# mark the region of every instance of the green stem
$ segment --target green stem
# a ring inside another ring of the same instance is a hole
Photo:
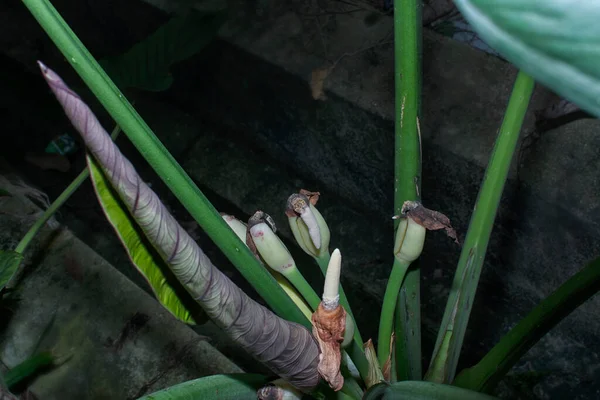
[[[311,325],[307,319],[266,269],[262,268],[251,252],[229,227],[219,213],[185,172],[119,90],[48,0],[22,0],[28,9],[92,92],[112,117],[121,127],[132,143],[199,225],[265,301],[276,314],[288,320],[299,323],[310,329]]]
[[[395,69],[395,152],[394,213],[399,216],[404,202],[409,200],[416,201],[420,200],[421,169],[421,138],[419,130],[418,119],[420,111],[421,71],[421,0],[394,0],[394,48],[396,64]],[[398,302],[402,302],[402,307],[397,308],[395,321],[396,353],[396,369],[399,375],[409,374],[401,379],[421,379],[420,277],[420,268],[410,268],[402,283],[401,290],[411,294],[402,299],[398,296]],[[396,220],[394,225],[397,229],[400,220]]]
[[[519,71],[507,108],[482,184],[465,240],[439,332],[434,352],[435,364],[445,363],[445,383],[453,380],[477,287],[494,221],[524,118],[534,85],[533,79],[524,73]],[[446,353],[438,352],[449,330],[453,333]]]
[[[397,301],[395,322],[396,340],[395,344],[397,379],[398,381],[411,380],[422,380],[421,333],[420,292],[420,270],[413,267],[408,270]],[[398,336],[398,332],[403,332],[403,336]]]
[[[398,295],[407,270],[410,265],[401,262],[395,259],[392,267],[392,271],[386,287],[380,319],[378,338],[378,348],[377,352],[379,363],[382,368],[390,356],[391,335],[393,330],[394,318],[397,300]]]
[[[308,303],[312,310],[312,311],[316,311],[321,301],[320,297],[316,293],[300,272],[296,268],[296,270],[292,272],[286,273],[285,277],[288,279],[304,299]]]
[[[55,362],[56,358],[51,352],[41,352],[29,358],[11,369],[4,374],[3,378],[6,385],[9,389],[14,389],[15,386],[24,380],[33,376],[37,372],[51,365]]]
[[[56,212],[71,196],[89,176],[89,169],[85,168],[69,185],[50,206],[29,230],[18,244],[14,251],[23,254],[30,243],[44,225]],[[120,132],[118,124],[113,130],[111,134],[112,139],[115,140]]]
[[[30,243],[44,225],[56,212],[70,197],[89,176],[89,169],[84,169],[46,210],[43,214],[28,231],[18,244],[14,251],[23,254]]]
[[[524,354],[556,325],[588,299],[600,291],[600,258],[597,258],[563,284],[555,291],[538,305],[503,337],[483,358],[478,364],[459,373],[452,385],[490,394],[497,384],[504,376],[521,358]]]

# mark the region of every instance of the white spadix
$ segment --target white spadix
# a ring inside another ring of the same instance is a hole
[[[322,299],[323,307],[327,310],[332,310],[338,307],[339,303],[339,291],[341,268],[341,252],[336,248],[331,255],[325,279],[324,290]]]

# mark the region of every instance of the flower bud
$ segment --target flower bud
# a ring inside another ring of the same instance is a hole
[[[399,262],[406,263],[410,263],[416,260],[421,254],[423,248],[426,232],[426,228],[416,222],[409,216],[401,219],[397,230],[394,251],[394,255]]]
[[[328,253],[330,237],[330,231],[322,215],[304,193],[297,193],[291,195],[288,199],[286,213],[293,234],[300,247],[308,254],[314,257],[319,257]]]
[[[251,238],[260,256],[269,267],[285,276],[296,269],[296,265],[289,251],[285,245],[274,232],[274,224],[269,216],[265,213],[261,211],[257,211],[250,219],[248,225]]]

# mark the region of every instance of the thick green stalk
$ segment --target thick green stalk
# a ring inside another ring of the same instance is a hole
[[[312,311],[316,311],[322,299],[317,295],[315,291],[306,280],[297,268],[295,271],[286,274],[286,277],[309,305]]]
[[[421,25],[421,0],[394,0],[394,31],[395,71],[395,155],[394,214],[399,216],[404,202],[410,200],[415,201],[420,199],[421,156],[421,140],[418,123],[420,101]],[[402,283],[401,290],[410,294],[398,309],[395,320],[396,354],[396,367],[400,379],[421,379],[421,337],[420,314],[420,268],[410,268]],[[379,334],[379,340],[389,344],[390,337]],[[418,376],[404,376],[404,371],[414,371]],[[404,267],[395,262],[391,270]],[[391,275],[398,275],[401,271],[392,271]],[[382,318],[387,320],[391,317],[382,314]],[[395,227],[397,228],[400,221],[396,220]]]
[[[512,367],[520,360],[522,356],[557,324],[591,297],[600,291],[600,258],[597,258],[563,284],[555,291],[538,305],[503,337],[498,344],[491,349],[478,364],[459,373],[452,385],[490,394],[497,384]]]
[[[397,299],[395,321],[395,328],[396,332],[403,332],[405,336],[401,337],[396,336],[395,349],[396,353],[395,355],[398,381],[411,380],[422,380],[421,337],[421,326],[420,303],[420,284],[414,285],[403,285]],[[413,274],[419,271],[413,264],[406,274],[405,282]],[[417,283],[420,281],[415,278]]]
[[[18,244],[15,251],[21,254],[23,254],[31,241],[43,226],[70,197],[89,176],[89,169],[85,168],[69,185],[50,206],[29,230]],[[111,134],[112,139],[115,140],[120,132],[119,126],[117,125]]]
[[[444,382],[453,382],[458,360],[476,291],[494,221],[518,138],[534,85],[533,79],[524,73],[519,71],[507,108],[483,181],[468,230],[438,336],[431,363],[439,370],[444,366]],[[445,339],[448,343],[447,351],[438,351]]]
[[[217,211],[166,149],[139,115],[118,89],[48,0],[22,0],[39,23],[100,102],[120,126],[134,145],[178,199],[215,243],[272,309],[280,316],[310,328],[311,324],[298,308],[279,286],[271,275],[260,266],[252,254],[229,227]]]
[[[378,335],[378,348],[377,353],[380,366],[383,367],[385,363],[390,355],[390,341],[394,323],[394,311],[396,308],[397,298],[409,264],[401,262],[395,258],[391,274],[387,284],[382,307]]]

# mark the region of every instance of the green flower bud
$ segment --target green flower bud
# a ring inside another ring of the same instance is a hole
[[[328,253],[330,237],[330,231],[322,215],[311,202],[305,194],[292,194],[288,199],[286,213],[291,230],[299,246],[308,254],[314,257],[319,257]]]
[[[269,267],[285,276],[296,270],[296,265],[289,251],[285,245],[274,232],[274,224],[270,216],[262,211],[258,211],[250,219],[248,225],[251,238],[260,256]]]
[[[426,233],[426,228],[416,222],[409,216],[401,220],[397,230],[394,251],[394,255],[401,263],[411,263],[419,257],[422,251]]]

